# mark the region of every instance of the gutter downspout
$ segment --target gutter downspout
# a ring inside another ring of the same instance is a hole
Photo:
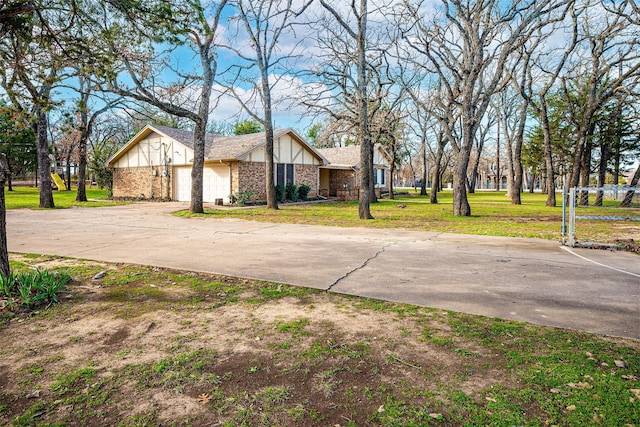
[[[231,196],[233,193],[233,179],[232,167],[231,163],[227,163],[222,161],[223,160],[218,160],[219,164],[225,165],[228,166],[229,170],[229,192],[230,192],[229,196]]]

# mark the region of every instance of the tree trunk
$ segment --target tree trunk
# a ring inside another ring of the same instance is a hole
[[[360,0],[360,12],[357,39],[357,79],[359,107],[359,117],[360,157],[361,170],[360,177],[359,206],[359,219],[374,219],[370,212],[371,194],[371,187],[373,187],[371,165],[372,167],[372,151],[370,133],[368,121],[368,102],[366,70],[366,56],[367,4],[367,0]]]
[[[36,107],[36,111],[37,123],[36,127],[37,131],[37,144],[38,166],[38,172],[40,179],[40,188],[39,193],[40,197],[39,204],[39,208],[55,208],[53,197],[51,177],[51,168],[49,148],[47,133],[48,121],[46,113],[40,107]]]
[[[604,187],[606,179],[607,166],[609,154],[609,146],[606,142],[600,145],[600,161],[598,173],[598,187]],[[598,190],[594,206],[603,206],[603,198],[604,194],[602,190]]]
[[[7,182],[8,191],[13,191],[12,180],[12,170],[11,172],[9,165],[8,167],[8,172],[6,180]]]
[[[7,236],[6,229],[6,208],[4,187],[6,182],[10,175],[8,165],[4,154],[0,154],[0,273],[7,279],[10,275],[10,266],[8,256]]]
[[[395,170],[395,165],[396,167],[395,161],[397,154],[397,142],[395,136],[392,135],[391,138],[391,154],[390,152],[392,158],[390,163],[389,176],[389,199],[394,199],[394,187],[393,178]]]
[[[206,128],[206,124],[201,121],[197,121],[195,124],[194,135],[194,156],[191,174],[192,184],[191,190],[190,211],[192,213],[203,213],[203,175]]]
[[[279,209],[275,188],[274,153],[274,135],[272,114],[271,88],[269,82],[268,69],[265,65],[261,65],[261,76],[263,100],[264,118],[264,125],[266,142],[265,147],[265,162],[266,186],[267,208],[275,210]]]
[[[86,140],[81,139],[79,142],[78,149],[79,160],[78,169],[78,181],[77,190],[76,201],[81,202],[87,202],[86,189],[86,175],[87,161],[86,144]]]
[[[532,173],[531,173],[529,177],[529,193],[533,194],[535,190],[534,187],[535,187],[535,183],[536,175]]]
[[[544,152],[546,171],[546,185],[547,195],[546,206],[552,207],[556,207],[555,180],[553,158],[553,154],[551,144],[551,136],[550,125],[548,119],[546,104],[543,99],[542,105],[543,103],[542,111],[539,115],[543,132],[544,148]]]
[[[429,195],[429,203],[434,204],[434,205],[438,203],[438,192],[442,190],[442,158],[444,155],[444,143],[441,137],[438,141],[438,147],[436,150],[436,157],[433,163],[433,181],[431,184],[431,192]]]
[[[582,167],[583,163],[583,157],[585,149],[586,141],[586,135],[585,137],[580,130],[576,144],[576,148],[574,154],[573,163],[570,175],[570,179],[569,188],[573,188],[578,187],[581,176]]]
[[[478,146],[476,155],[473,160],[471,176],[468,183],[468,193],[475,193],[477,183],[478,175],[478,170],[483,147],[483,143],[479,143]]]
[[[528,103],[525,101],[520,113],[520,119],[513,152],[512,170],[513,176],[513,184],[510,189],[511,193],[510,195],[512,204],[521,204],[521,194],[523,190],[523,180],[524,172],[522,162],[522,151]]]
[[[70,149],[66,157],[66,167],[65,171],[66,185],[66,190],[69,191],[71,190],[71,166],[70,162],[72,153],[72,149]]]
[[[359,208],[359,219],[373,219],[370,210],[370,189],[372,185],[371,179],[370,162],[369,158],[370,154],[370,151],[366,145],[366,138],[363,138],[361,148],[360,146],[361,165],[365,165],[360,172]]]
[[[625,197],[619,206],[624,207],[630,207],[635,191],[631,190],[626,193]],[[636,188],[640,179],[640,165],[636,170],[632,178],[630,185],[631,188]]]
[[[427,190],[426,192],[428,176],[427,165],[426,142],[426,139],[423,134],[422,138],[421,151],[422,162],[423,166],[422,174],[420,195],[425,196],[427,195]],[[432,194],[433,192],[433,186],[432,188]]]
[[[587,143],[581,159],[581,178],[580,176],[581,183],[580,185],[584,188],[588,187],[589,185],[590,168],[591,158],[592,144],[590,140]],[[589,194],[588,190],[582,190],[580,200],[579,202],[580,206],[588,206],[589,202]]]
[[[498,120],[497,140],[496,143],[496,156],[495,160],[496,164],[496,186],[495,190],[500,192],[501,186],[501,182],[502,180],[500,168],[500,121]]]
[[[210,112],[210,101],[216,65],[216,57],[211,51],[211,47],[213,39],[213,34],[208,34],[204,42],[198,44],[199,55],[202,66],[202,80],[197,119],[195,120],[194,139],[194,156],[191,174],[192,182],[190,206],[190,213],[204,213],[203,200],[203,175],[205,151],[206,130]]]
[[[458,216],[471,216],[471,209],[467,199],[466,184],[466,179],[470,153],[470,143],[467,148],[462,147],[460,151],[458,152],[455,164],[453,178],[453,215]]]
[[[375,144],[371,140],[369,144],[371,149],[370,156],[370,169],[369,167],[370,175],[370,180],[371,184],[370,189],[370,203],[378,203],[378,199],[376,193],[376,188],[374,175],[376,171],[374,167],[374,150]]]

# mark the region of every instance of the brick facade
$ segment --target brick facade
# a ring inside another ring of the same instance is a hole
[[[162,176],[163,166],[157,166],[152,169],[148,167],[115,168],[113,178],[113,197],[118,198],[162,199],[167,200],[173,198],[172,178]],[[260,162],[235,162],[231,164],[230,189],[231,194],[241,191],[250,191],[255,193],[251,199],[256,200],[266,200],[265,175],[265,164]],[[295,164],[294,169],[296,185],[306,184],[312,187],[308,197],[316,197],[318,190],[318,167],[311,165],[303,165]]]
[[[266,191],[265,176],[266,164],[258,162],[237,162],[237,185],[232,187],[232,193],[240,191],[250,191],[255,193],[251,200],[266,200]]]
[[[152,168],[148,167],[115,168],[113,172],[113,197],[119,198],[164,199],[166,200],[172,198],[172,184],[170,176],[163,176],[162,173],[164,169],[161,165]]]
[[[239,162],[232,166],[232,193],[239,191],[250,191],[254,192],[253,200],[266,200],[266,194],[265,175],[266,167],[265,163],[257,162]],[[294,169],[295,185],[308,184],[311,188],[308,197],[316,197],[318,190],[318,167],[313,165],[307,165],[295,164]]]
[[[353,189],[358,187],[358,183],[356,181],[356,175],[355,171],[351,170],[342,170],[336,169],[330,171],[329,195],[333,197],[337,196],[338,190]]]
[[[318,186],[319,172],[318,167],[313,165],[309,165],[295,164],[295,184],[298,186],[305,184],[311,187],[308,197],[316,197],[318,193]]]

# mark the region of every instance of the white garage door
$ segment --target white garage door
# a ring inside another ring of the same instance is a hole
[[[203,202],[213,202],[219,198],[223,199],[225,203],[229,203],[230,185],[229,167],[224,165],[218,166],[211,166],[205,165],[203,172]],[[176,167],[174,170],[174,199],[180,201],[190,201],[191,195],[191,167]]]

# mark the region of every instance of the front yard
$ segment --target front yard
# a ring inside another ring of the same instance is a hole
[[[85,425],[154,426],[158,425],[293,426],[553,425],[572,426],[597,425],[637,426],[640,419],[640,342],[616,338],[336,294],[264,282],[123,264],[115,265],[75,259],[12,254],[14,271],[36,267],[67,271],[75,280],[56,306],[13,314],[4,308],[0,328],[4,343],[0,353],[0,423],[7,425]],[[96,273],[106,270],[105,278],[95,279]]]

